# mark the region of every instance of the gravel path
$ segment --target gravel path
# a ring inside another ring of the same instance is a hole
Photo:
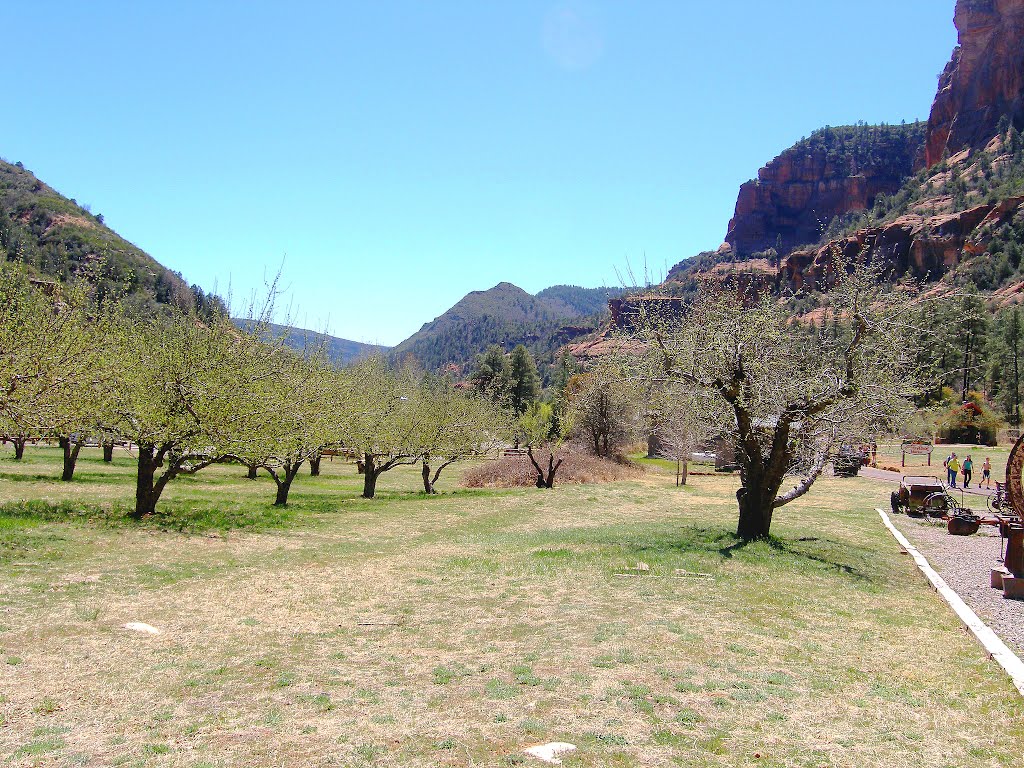
[[[1019,655],[1024,656],[1024,601],[1004,599],[1001,591],[990,587],[990,569],[998,564],[1000,552],[1000,538],[997,531],[984,525],[977,534],[969,537],[952,536],[947,533],[945,522],[936,523],[930,521],[889,514],[893,523],[928,560],[932,566],[961,598]]]

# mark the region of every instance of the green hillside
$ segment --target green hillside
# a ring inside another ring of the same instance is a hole
[[[542,365],[553,360],[558,349],[569,341],[596,330],[607,313],[607,300],[623,292],[605,288],[589,289],[572,286],[558,286],[543,290],[535,296],[510,283],[504,282],[486,291],[476,291],[467,295],[441,316],[422,326],[418,332],[392,350],[392,355],[398,360],[411,356],[428,370],[450,364],[463,365],[494,343],[510,348],[522,342]]]
[[[87,270],[99,275],[102,290],[126,293],[126,299],[134,305],[151,309],[161,304],[173,304],[185,309],[197,308],[201,311],[213,304],[220,306],[220,300],[196,286],[189,286],[181,275],[162,266],[146,253],[120,236],[104,224],[102,215],[92,213],[74,200],[63,196],[18,163],[13,164],[0,160],[0,250],[8,261],[23,261],[32,273],[44,279],[67,280]]]

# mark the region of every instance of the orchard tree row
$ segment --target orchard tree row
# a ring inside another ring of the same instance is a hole
[[[63,480],[72,480],[79,451],[86,442],[105,445],[107,457],[114,443],[130,444],[138,456],[134,517],[153,514],[165,487],[177,477],[195,473],[216,463],[236,462],[249,467],[251,477],[263,469],[276,483],[275,504],[286,505],[293,480],[307,461],[316,468],[323,450],[342,450],[358,457],[364,476],[363,496],[373,498],[380,475],[398,466],[422,462],[424,491],[431,494],[442,471],[453,462],[484,452],[510,438],[513,420],[489,399],[460,389],[446,378],[393,369],[374,358],[340,370],[327,363],[318,346],[297,353],[269,333],[269,323],[257,320],[241,330],[222,312],[205,319],[171,308],[159,314],[135,314],[115,302],[97,302],[86,284],[42,284],[33,282],[19,266],[8,264],[0,268],[0,433],[15,443],[18,456],[29,438],[57,439],[64,450]]]

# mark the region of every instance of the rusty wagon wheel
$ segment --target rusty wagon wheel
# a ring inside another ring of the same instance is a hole
[[[1024,510],[1024,434],[1022,434],[1012,449],[1007,461],[1005,488],[1005,496],[999,500],[999,513],[1005,515],[1021,515]]]

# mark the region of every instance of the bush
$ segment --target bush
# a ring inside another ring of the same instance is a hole
[[[1001,422],[980,394],[972,392],[967,402],[952,409],[944,415],[939,426],[939,436],[943,442],[981,444],[992,446],[997,444],[997,435]]]
[[[616,461],[590,456],[575,450],[556,453],[556,459],[564,455],[564,460],[555,477],[555,485],[611,482],[639,478],[643,470],[625,461]],[[469,488],[506,488],[535,486],[537,474],[527,456],[502,458],[473,467],[464,472],[461,479],[461,486]],[[550,454],[544,450],[535,454],[538,463],[545,468]]]

